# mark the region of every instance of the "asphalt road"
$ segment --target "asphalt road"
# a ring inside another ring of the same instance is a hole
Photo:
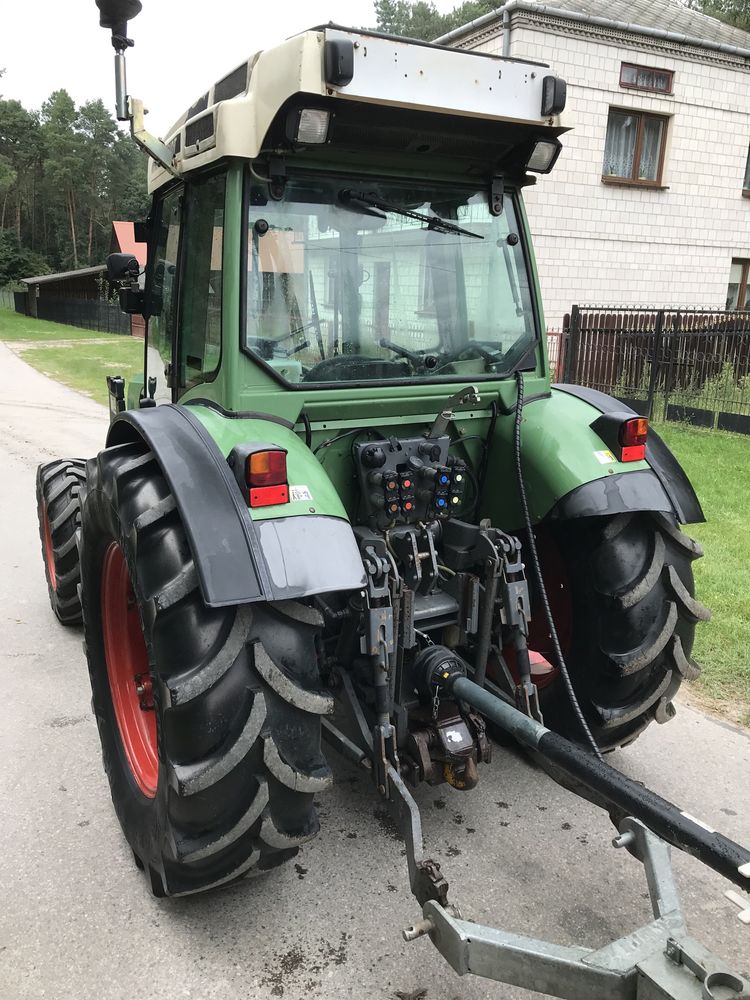
[[[117,826],[102,768],[79,630],[59,627],[48,606],[36,523],[34,479],[37,462],[60,456],[90,456],[102,445],[108,418],[103,408],[39,375],[0,344],[0,656],[3,695],[0,710],[0,1000],[154,998],[328,1000],[384,1000],[425,989],[424,1000],[528,999],[539,995],[454,974],[426,939],[404,945],[399,931],[420,915],[408,891],[403,851],[364,777],[336,757],[334,789],[320,801],[322,834],[288,867],[213,895],[176,901],[152,899]],[[606,815],[564,791],[513,753],[499,748],[475,791],[464,794],[444,787],[419,791],[428,848],[441,862],[465,916],[555,941],[600,946],[650,917],[642,868],[626,854],[611,849],[612,828]],[[653,726],[635,746],[611,758],[614,764],[736,839],[750,843],[750,735],[682,706],[675,721],[664,727]],[[750,933],[722,893],[728,884],[693,860],[679,854],[674,863],[691,932],[733,964],[737,971],[750,976]]]

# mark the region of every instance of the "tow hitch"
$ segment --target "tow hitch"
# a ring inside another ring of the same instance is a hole
[[[561,946],[463,920],[450,908],[430,899],[423,906],[423,920],[402,932],[408,942],[428,933],[439,952],[459,975],[472,974],[570,1000],[700,1000],[750,998],[750,984],[688,934],[673,878],[668,845],[633,817],[627,817],[619,823],[620,834],[612,840],[615,847],[624,847],[644,865],[654,920],[600,949]]]
[[[750,852],[553,732],[467,677],[465,665],[447,648],[442,659],[432,654],[425,682],[477,710],[537,756],[560,783],[608,811],[618,830],[612,846],[626,850],[644,866],[654,920],[600,949],[562,946],[464,920],[456,906],[448,900],[449,887],[438,863],[424,856],[421,822],[418,806],[392,763],[387,766],[388,804],[405,840],[411,890],[422,907],[422,919],[402,933],[407,942],[426,935],[459,975],[470,974],[571,1000],[750,1000],[750,984],[688,934],[672,872],[669,844],[687,852],[747,891],[750,887]],[[337,732],[329,726],[327,736],[336,740]]]

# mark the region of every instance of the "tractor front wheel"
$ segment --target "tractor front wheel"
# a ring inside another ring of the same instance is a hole
[[[63,625],[79,625],[82,619],[79,592],[80,574],[78,544],[80,521],[80,491],[85,482],[85,461],[77,459],[51,461],[38,467],[36,482],[37,507],[42,553],[51,608]]]
[[[656,512],[634,512],[603,518],[590,518],[539,528],[538,543],[545,582],[573,686],[592,733],[601,749],[609,750],[633,741],[651,721],[666,722],[674,715],[673,699],[682,681],[696,677],[700,669],[691,659],[696,623],[711,616],[695,599],[691,563],[703,553],[699,545],[682,532],[672,517]],[[546,725],[582,743],[585,739],[558,671],[553,671],[539,693]],[[540,602],[535,602],[530,645],[555,663]]]
[[[180,512],[153,454],[136,445],[123,445],[104,451],[88,465],[88,484],[82,512],[81,560],[85,640],[95,713],[115,810],[139,867],[146,870],[156,895],[177,895],[210,889],[294,857],[301,843],[314,837],[319,827],[312,797],[331,781],[320,747],[321,715],[332,710],[331,697],[320,689],[315,640],[321,622],[316,611],[294,601],[213,609],[204,604]]]

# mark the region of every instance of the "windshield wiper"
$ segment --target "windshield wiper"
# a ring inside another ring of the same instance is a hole
[[[425,223],[429,231],[447,234],[458,234],[480,239],[485,239],[482,235],[467,230],[437,216],[432,216],[417,212],[383,201],[364,192],[359,192],[348,189],[342,189],[339,193],[339,200],[346,205],[362,206],[377,209],[381,212],[397,214],[401,216]],[[375,213],[366,212],[371,215]]]

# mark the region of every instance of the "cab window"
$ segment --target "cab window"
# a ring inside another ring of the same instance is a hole
[[[148,301],[149,318],[146,374],[149,379],[156,379],[156,390],[154,394],[157,403],[170,402],[172,398],[172,351],[177,328],[178,308],[179,261],[183,196],[183,188],[177,188],[166,194],[156,208],[157,226],[153,257],[151,261]]]
[[[185,192],[184,228],[182,254],[183,258],[178,335],[177,396],[197,384],[214,380],[218,371],[221,353],[222,287],[222,267],[225,179],[223,175],[214,175],[188,185]]]

